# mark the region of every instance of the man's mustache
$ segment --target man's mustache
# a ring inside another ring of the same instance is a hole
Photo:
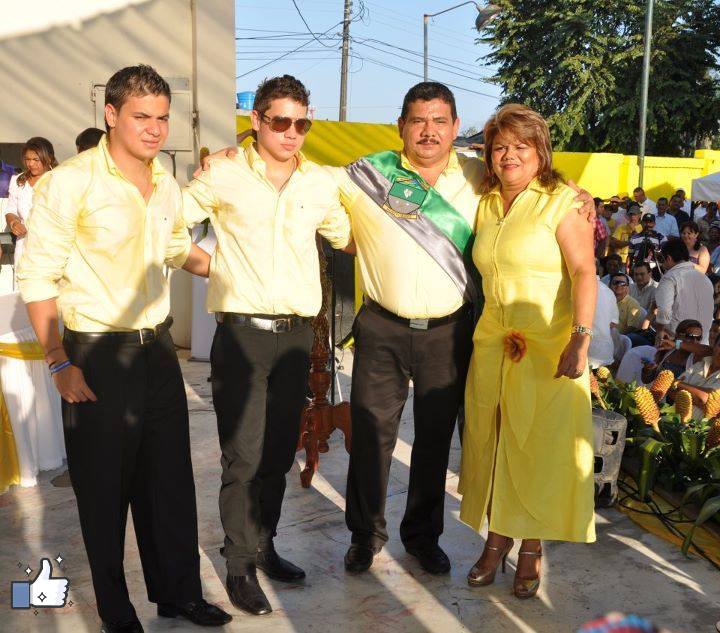
[[[424,138],[419,141],[418,144],[439,144],[439,142],[438,141],[434,139]]]

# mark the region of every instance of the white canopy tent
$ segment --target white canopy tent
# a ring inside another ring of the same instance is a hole
[[[697,179],[692,180],[692,188],[691,199],[694,201],[720,201],[720,171],[719,171]]]

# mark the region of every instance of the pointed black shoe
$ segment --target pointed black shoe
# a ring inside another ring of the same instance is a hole
[[[139,620],[116,624],[110,624],[103,622],[100,629],[101,633],[144,633],[144,630]]]
[[[406,547],[406,551],[411,555],[417,558],[422,568],[429,573],[435,575],[441,575],[449,573],[451,566],[449,558],[441,548],[436,543],[415,547]]]
[[[258,551],[256,555],[256,567],[264,572],[271,579],[283,582],[296,582],[305,578],[306,574],[302,569],[290,562],[280,557],[275,550],[273,546]]]
[[[199,601],[178,605],[163,603],[158,604],[157,608],[157,612],[160,617],[173,618],[182,617],[200,626],[222,626],[228,623],[232,620],[232,616],[216,606],[210,604],[201,598]]]
[[[253,615],[264,615],[272,612],[271,606],[258,582],[257,578],[254,572],[251,574],[240,576],[228,576],[226,580],[226,585],[229,597],[232,603],[235,607]]]
[[[354,543],[350,547],[346,553],[344,559],[345,568],[348,572],[357,573],[363,572],[368,570],[372,564],[376,551],[370,546],[362,544]]]

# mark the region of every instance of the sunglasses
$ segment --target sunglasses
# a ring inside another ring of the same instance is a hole
[[[696,334],[690,334],[684,333],[686,334],[682,334],[682,337],[686,339],[698,341],[702,339],[702,335]]]
[[[613,286],[627,286],[629,285],[628,282],[624,281],[615,281],[610,284]]]
[[[264,114],[261,114],[261,118],[268,123],[270,130],[277,133],[281,133],[287,131],[293,124],[297,133],[304,136],[310,129],[312,125],[312,121],[306,118],[294,119],[287,117],[282,117],[278,116],[270,117]]]

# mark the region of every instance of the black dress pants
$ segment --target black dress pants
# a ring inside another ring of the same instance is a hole
[[[445,487],[450,445],[457,415],[464,395],[465,381],[472,348],[473,317],[470,310],[456,321],[437,325],[426,330],[415,329],[363,307],[357,316],[354,325],[355,351],[353,365],[351,399],[352,441],[347,488],[346,524],[352,533],[352,542],[366,544],[378,549],[388,540],[385,517],[386,494],[392,455],[397,439],[401,414],[408,396],[410,378],[414,385],[413,407],[415,436],[412,448],[407,505],[400,529],[401,540],[407,548],[436,543],[443,530]]]
[[[212,389],[222,456],[222,482],[219,499],[221,518],[226,537],[222,552],[227,561],[228,573],[233,576],[246,575],[254,570],[257,550],[269,547],[276,533],[286,484],[285,477],[293,465],[299,433],[300,418],[306,399],[309,365],[309,353],[313,340],[313,330],[307,321],[287,332],[275,333],[230,323],[218,323],[211,351]]]
[[[119,342],[109,337],[88,342],[66,329],[63,343],[70,360],[83,371],[86,382],[97,397],[97,402],[63,403],[63,420],[69,472],[76,497],[83,538],[88,556],[99,615],[105,623],[119,623],[133,620],[137,617],[128,595],[123,564],[128,505],[131,509],[148,596],[151,602],[184,603],[202,598],[199,570],[196,501],[190,450],[188,413],[184,384],[171,336],[166,330],[153,342],[144,344]]]

